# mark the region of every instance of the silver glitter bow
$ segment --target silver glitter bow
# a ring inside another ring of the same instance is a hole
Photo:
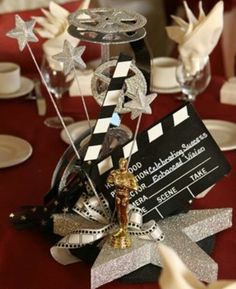
[[[86,195],[82,195],[77,202],[73,210],[78,214],[56,214],[53,216],[54,226],[54,233],[59,235],[64,236],[51,250],[52,255],[59,263],[66,264],[74,262],[74,257],[65,260],[63,256],[65,252],[59,249],[74,249],[79,248],[88,244],[91,244],[98,240],[105,237],[117,229],[117,225],[112,220],[112,215],[107,200],[101,195],[99,195],[99,200],[96,196],[90,197]],[[164,239],[164,235],[155,221],[153,220],[143,224],[141,210],[130,205],[129,210],[129,219],[130,221],[128,225],[130,235],[139,237],[139,238],[152,241],[161,241]]]

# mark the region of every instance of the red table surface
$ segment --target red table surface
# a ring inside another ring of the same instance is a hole
[[[51,176],[59,158],[67,147],[60,138],[60,131],[46,127],[43,123],[44,118],[37,115],[35,102],[20,98],[0,101],[0,134],[8,134],[20,137],[30,142],[33,148],[33,154],[26,162],[10,168],[0,169],[0,194],[1,198],[0,207],[0,289],[70,289],[74,288],[81,289],[86,289],[90,287],[90,266],[84,263],[78,263],[67,266],[63,266],[55,262],[51,256],[49,250],[51,245],[38,231],[17,231],[10,225],[8,217],[11,212],[22,205],[41,204],[43,197],[50,187]],[[232,172],[219,182],[205,198],[194,202],[194,207],[202,209],[232,207],[236,210],[236,151],[231,151],[224,154],[232,166]],[[208,89],[199,97],[194,105],[202,118],[221,119],[236,122],[236,106],[219,104],[219,90],[225,79],[218,77],[213,77]],[[235,213],[233,213],[233,227],[217,235],[215,247],[212,257],[219,265],[219,279],[236,279],[236,269],[235,265],[236,255],[236,238]],[[181,105],[179,101],[175,99],[174,95],[159,95],[153,103],[153,115],[142,117],[142,130]],[[77,97],[64,97],[63,102],[64,112],[71,115],[77,120],[86,119],[82,108],[81,99]],[[11,48],[15,45],[13,40],[4,39],[3,33],[11,28],[12,20],[4,15],[3,29],[0,34],[1,40],[1,60],[10,59],[10,50],[6,54],[6,45],[11,42]],[[100,287],[104,289],[125,289],[130,288],[143,289],[151,289],[158,288],[157,283],[141,284],[126,284],[115,281]],[[28,70],[24,61],[30,64],[31,60],[26,51],[22,54],[12,48],[12,60],[20,62],[24,72],[33,77],[35,70]],[[91,96],[86,98],[91,118],[96,118],[99,108]],[[125,115],[123,121],[134,130],[136,122],[129,119],[129,115]],[[55,114],[48,99],[48,112],[47,116]]]

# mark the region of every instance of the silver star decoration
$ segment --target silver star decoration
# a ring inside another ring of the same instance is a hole
[[[23,221],[27,220],[26,219],[26,216],[23,215],[19,218]]]
[[[60,203],[56,200],[54,202],[55,207],[56,206]]]
[[[6,35],[9,37],[17,39],[20,51],[21,51],[24,49],[28,42],[37,42],[38,40],[33,31],[34,26],[36,22],[34,21],[36,20],[24,21],[19,15],[15,15],[15,28],[8,32]]]
[[[77,67],[80,68],[86,68],[86,64],[84,62],[81,57],[86,47],[84,46],[74,47],[68,42],[70,41],[65,40],[64,42],[63,51],[60,53],[53,56],[53,58],[63,64],[63,70],[65,75],[69,74],[71,71],[73,69]]]
[[[14,213],[12,213],[8,216],[11,218],[14,218],[15,217]]]
[[[157,95],[158,94],[154,93],[147,95],[141,94],[143,93],[139,91],[137,95],[138,96],[131,95],[129,96],[132,100],[128,102],[125,104],[124,105],[125,108],[129,108],[131,111],[131,119],[134,119],[138,117],[142,114],[144,113],[147,114],[151,114],[152,112],[150,105]]]
[[[133,76],[128,76],[125,80],[125,89],[123,89],[117,103],[116,112],[121,113],[125,113],[130,112],[130,109],[124,107],[124,101],[126,97],[131,99],[137,95],[137,91],[140,91],[141,93],[146,95],[147,91],[147,84],[145,78],[143,74],[137,67],[134,63],[131,63],[130,69]],[[91,83],[92,92],[93,96],[101,106],[106,96],[108,87],[111,81],[111,75],[107,76],[107,71],[111,71],[115,67],[117,63],[116,59],[110,60],[98,66],[95,71]],[[103,88],[98,90],[99,82]]]
[[[68,213],[69,209],[68,207],[64,207],[62,211],[64,212],[62,213]]]
[[[174,216],[161,221],[158,223],[165,235],[164,244],[173,248],[189,269],[201,280],[207,282],[213,282],[217,279],[218,267],[217,263],[211,258],[195,243],[228,228],[232,226],[232,208],[222,209],[192,210],[187,213]],[[153,264],[157,266],[161,266],[160,257],[158,251],[158,243],[134,238],[131,248],[121,250],[112,248],[107,240],[104,245],[91,269],[91,289],[96,288],[132,272],[148,264]]]

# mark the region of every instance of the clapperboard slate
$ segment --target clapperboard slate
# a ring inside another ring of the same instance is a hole
[[[215,183],[230,171],[230,166],[223,154],[198,116],[191,105],[187,104],[178,110],[163,119],[145,131],[139,134],[135,143],[129,169],[136,177],[139,183],[139,191],[130,193],[130,203],[141,208],[145,220],[154,219],[161,219],[184,207],[191,200],[200,193]],[[105,183],[110,170],[118,168],[118,162],[120,158],[129,156],[132,140],[125,145],[114,150],[111,155],[91,166],[89,170],[89,175],[95,183],[98,188],[113,206],[115,193],[114,188]]]

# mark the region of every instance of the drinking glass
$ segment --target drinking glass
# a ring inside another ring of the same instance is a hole
[[[204,59],[204,66],[198,71],[193,75],[187,71],[186,70],[184,65],[180,58],[176,70],[176,78],[181,88],[182,92],[182,96],[177,98],[186,101],[191,102],[195,101],[197,96],[198,95],[205,90],[210,82],[211,78],[211,72],[209,59],[208,57]]]
[[[61,99],[64,93],[69,90],[71,84],[73,80],[73,78],[71,75],[65,76],[61,68],[59,63],[46,56],[44,56],[42,61],[41,70],[50,92],[52,93],[55,99],[58,109],[62,115]],[[61,128],[63,127],[60,120],[58,116],[53,116],[55,117],[50,117],[45,119],[44,124],[49,127],[56,128]],[[73,118],[69,116],[62,116],[62,117],[66,126],[74,122]]]

